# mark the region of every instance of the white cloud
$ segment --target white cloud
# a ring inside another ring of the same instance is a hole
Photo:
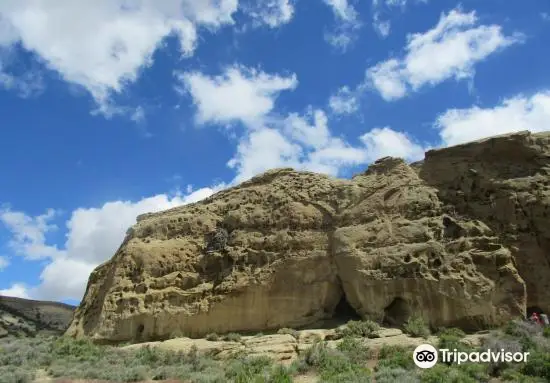
[[[280,129],[266,127],[252,131],[246,136],[242,138],[235,157],[227,164],[236,171],[237,175],[232,183],[241,182],[269,169],[284,167],[291,167],[298,170],[307,170],[332,175],[337,175],[344,169],[349,167],[368,163],[385,156],[398,156],[410,160],[415,160],[423,157],[424,149],[421,145],[415,142],[404,133],[396,132],[387,127],[382,129],[374,129],[360,137],[362,145],[354,146],[347,143],[343,138],[334,136],[330,131],[327,118],[324,112],[320,110],[310,110],[305,115],[291,114],[285,119],[279,122]]]
[[[109,259],[115,252],[124,238],[128,228],[134,224],[137,216],[144,213],[160,211],[185,204],[195,202],[205,198],[224,187],[224,184],[211,188],[204,188],[196,190],[185,196],[177,195],[170,197],[164,194],[146,198],[136,202],[126,201],[117,201],[109,202],[98,208],[79,208],[72,212],[70,219],[66,222],[67,230],[66,240],[63,250],[45,244],[45,234],[52,227],[47,223],[54,216],[52,211],[37,217],[30,217],[21,212],[5,211],[1,216],[4,223],[13,232],[13,241],[16,245],[16,253],[30,259],[38,259],[38,256],[49,259],[49,263],[41,272],[39,285],[25,288],[25,292],[33,298],[50,300],[73,299],[80,299],[83,295],[90,272],[98,265]],[[20,283],[14,291],[23,291]],[[50,253],[43,249],[53,249]]]
[[[413,161],[422,159],[427,148],[417,143],[405,133],[395,131],[388,127],[376,128],[365,134],[360,137],[365,146],[369,162],[373,162],[377,159],[388,156],[403,158],[409,161]]]
[[[0,272],[2,271],[9,266],[10,262],[8,258],[4,256],[0,256]]]
[[[357,22],[358,14],[354,7],[346,0],[324,0],[325,3],[331,7],[335,15],[340,19],[344,21],[351,22]]]
[[[228,162],[228,166],[236,170],[237,174],[232,184],[239,183],[267,170],[282,167],[296,167],[299,163],[299,159],[301,155],[301,149],[299,145],[292,143],[287,139],[276,129],[266,128],[262,128],[252,132],[247,137],[242,138],[238,146],[236,155]]]
[[[350,45],[354,43],[357,38],[357,34],[362,25],[359,19],[359,15],[354,6],[347,0],[323,0],[332,10],[336,20],[336,26],[334,30],[325,34],[325,39],[328,43],[342,51],[346,51]]]
[[[541,12],[543,13],[540,13],[541,18],[545,21],[550,21],[550,14],[546,12]]]
[[[275,100],[280,92],[286,90],[293,90],[297,85],[297,80],[295,75],[285,77],[277,75],[272,75],[253,69],[236,66],[225,68],[223,75],[213,77],[197,72],[179,73],[175,74],[183,84],[186,90],[190,93],[197,108],[197,121],[202,124],[207,122],[218,123],[227,123],[238,120],[251,125],[255,125],[265,117],[274,108]]]
[[[246,13],[253,18],[255,27],[256,26],[266,25],[272,28],[278,27],[291,21],[294,14],[294,4],[289,0],[266,0],[245,6]]]
[[[527,130],[535,132],[550,131],[550,91],[543,91],[528,97],[521,95],[504,100],[501,104],[491,108],[481,108],[476,106],[466,109],[451,109],[439,116],[436,121],[435,126],[439,130],[443,145],[447,146],[459,144],[491,136]]]
[[[103,106],[109,104],[111,96],[122,91],[126,84],[133,82],[138,78],[141,69],[151,65],[153,53],[167,36],[174,35],[179,38],[182,55],[192,55],[197,43],[197,28],[202,26],[213,30],[234,23],[232,16],[238,7],[238,0],[166,0],[162,1],[146,0],[84,0],[80,1],[64,0],[45,1],[37,0],[5,0],[0,3],[0,48],[6,48],[20,42],[23,48],[37,54],[48,67],[60,73],[66,81],[82,86],[89,91],[97,102],[101,111]]]
[[[390,34],[391,28],[391,22],[387,20],[381,20],[379,14],[375,13],[373,17],[373,21],[372,23],[375,30],[380,36],[384,38],[388,36]]]
[[[398,60],[392,59],[380,63],[368,69],[367,75],[372,84],[380,93],[384,99],[389,101],[401,98],[405,96],[407,92],[407,87],[400,70],[401,64]]]
[[[329,100],[329,106],[332,112],[339,115],[346,114],[350,114],[354,113],[359,109],[359,105],[357,95],[353,92],[346,86],[344,86],[338,90],[336,94],[332,95]]]
[[[54,218],[56,214],[55,210],[49,209],[45,214],[34,217],[30,217],[23,213],[11,210],[7,208],[0,209],[0,221],[13,235],[12,239],[8,242],[9,247],[17,254],[31,260],[35,260],[60,256],[62,252],[54,246],[50,246],[46,245],[46,233],[58,229],[55,225],[48,223]]]
[[[28,299],[31,297],[28,294],[28,290],[24,284],[16,283],[17,284],[13,284],[10,288],[4,289],[0,289],[0,296],[14,297]]]
[[[434,28],[423,33],[416,33],[408,36],[408,41],[405,57],[398,59],[391,59],[377,64],[367,70],[367,82],[378,90],[383,98],[388,101],[404,97],[410,91],[416,91],[427,85],[435,85],[450,78],[461,79],[471,78],[474,73],[474,66],[492,54],[521,40],[520,36],[505,36],[500,26],[496,25],[478,25],[478,20],[475,12],[465,13],[458,8],[446,14],[442,14],[438,23]]]

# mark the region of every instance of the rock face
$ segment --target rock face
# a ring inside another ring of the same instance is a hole
[[[476,328],[500,324],[511,318],[524,315],[529,306],[550,312],[550,217],[550,135],[523,132],[426,153],[424,162],[410,165],[399,159],[383,158],[349,181],[287,169],[273,170],[233,188],[221,192],[201,202],[139,217],[114,257],[93,271],[83,300],[67,333],[73,336],[87,336],[102,342],[163,340],[178,334],[196,338],[210,332],[263,331],[285,327],[300,328],[331,317],[348,304],[359,315],[398,326],[412,314],[422,315],[431,325]]]

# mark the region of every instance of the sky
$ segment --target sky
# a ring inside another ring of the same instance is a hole
[[[137,215],[195,202],[272,168],[289,167],[346,178],[362,171],[378,158],[391,155],[411,161],[421,160],[426,150],[446,147],[494,135],[526,130],[535,132],[550,130],[550,2],[546,0],[355,0],[1,0],[0,13],[0,295],[78,303],[83,296],[90,271],[113,256]]]

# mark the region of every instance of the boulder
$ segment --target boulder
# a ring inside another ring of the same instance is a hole
[[[100,342],[144,341],[165,340],[176,332],[192,338],[212,332],[262,332],[286,327],[301,328],[334,317],[343,302],[360,316],[397,326],[414,314],[422,316],[432,327],[449,326],[476,329],[501,324],[512,318],[525,315],[528,305],[550,312],[550,216],[550,134],[524,132],[428,152],[423,162],[409,165],[400,159],[388,157],[377,161],[364,172],[348,180],[289,169],[274,169],[197,203],[139,217],[114,256],[91,274],[85,295],[66,334],[77,337],[90,337]]]

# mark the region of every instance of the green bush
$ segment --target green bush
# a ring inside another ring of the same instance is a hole
[[[542,379],[524,375],[516,369],[510,369],[503,371],[500,377],[501,381],[505,382],[522,383],[539,383],[546,382]]]
[[[545,328],[544,326],[543,332],[543,336],[546,338],[550,338],[550,326],[546,326]]]
[[[422,372],[421,378],[421,382],[426,383],[439,383],[443,382],[448,383],[474,383],[489,382],[489,377],[484,371],[484,366],[480,364],[469,364],[455,365],[449,366],[442,364],[437,364],[433,367]]]
[[[406,370],[410,370],[416,368],[413,359],[413,351],[409,349],[403,347],[397,346],[389,346],[383,345],[379,352],[378,359],[378,364],[376,368],[376,371],[386,368],[393,369],[397,368],[401,368]]]
[[[531,352],[527,359],[527,363],[523,364],[520,370],[523,374],[528,376],[544,378],[546,381],[550,381],[550,354],[546,352]]]
[[[397,383],[395,382],[404,383],[419,383],[420,379],[417,373],[410,370],[406,370],[402,368],[398,367],[394,368],[388,367],[384,367],[376,370],[375,377],[376,383]]]
[[[269,376],[269,372],[272,368],[273,362],[270,358],[264,357],[251,358],[245,357],[246,358],[241,358],[231,361],[227,367],[226,374],[226,378],[236,383],[245,383],[254,382],[260,375],[265,377]]]
[[[353,362],[357,364],[362,364],[366,362],[369,358],[370,353],[368,347],[359,339],[347,336],[343,338],[337,346],[337,350],[341,352],[349,358]]]
[[[220,338],[218,334],[216,333],[210,333],[206,335],[206,340],[211,341],[218,341]]]
[[[379,329],[379,325],[375,322],[371,320],[355,321],[351,320],[344,326],[335,330],[337,334],[343,337],[349,336],[362,337],[370,337],[374,336]]]
[[[30,383],[34,380],[35,376],[34,372],[28,370],[24,368],[17,366],[0,366],[0,382],[5,383]]]
[[[324,342],[318,342],[304,352],[299,370],[303,372],[313,369],[320,374],[322,382],[332,383],[347,382],[366,382],[371,380],[371,373],[369,369],[363,366],[364,360],[358,363],[353,359],[346,355],[347,347],[352,344],[348,342],[348,346],[343,346],[344,352],[327,347]]]
[[[223,339],[224,341],[239,342],[241,341],[241,335],[237,333],[229,333],[225,335],[224,334]]]
[[[404,332],[414,337],[420,337],[427,338],[430,334],[429,328],[421,316],[411,316],[407,321],[404,326]]]

